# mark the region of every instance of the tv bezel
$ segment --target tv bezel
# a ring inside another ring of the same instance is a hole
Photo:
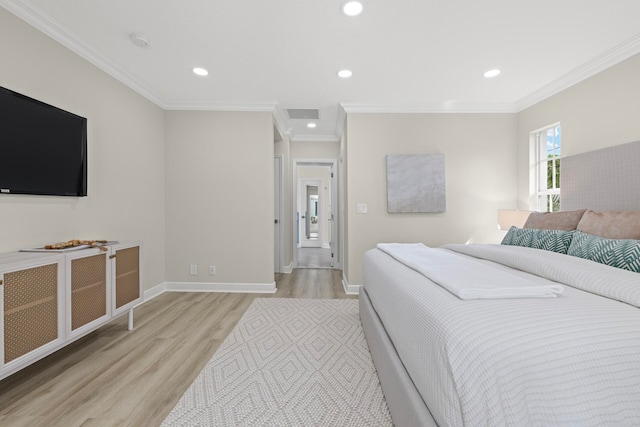
[[[86,197],[88,184],[87,131],[87,118],[39,100],[20,93],[10,89],[0,86],[0,91],[8,92],[11,95],[43,108],[52,109],[58,112],[80,119],[81,123],[81,139],[80,144],[82,152],[80,158],[81,163],[80,170],[82,175],[79,186],[77,188],[78,191],[73,193],[52,190],[46,191],[37,188],[29,189],[22,189],[0,188],[0,194],[9,195],[26,195],[49,196],[76,197]]]

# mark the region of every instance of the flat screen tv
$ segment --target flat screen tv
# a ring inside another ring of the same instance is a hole
[[[0,87],[0,194],[19,194],[73,196],[87,196],[87,119],[5,88]]]

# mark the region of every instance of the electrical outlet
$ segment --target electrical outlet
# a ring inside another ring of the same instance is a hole
[[[197,265],[193,264],[191,265],[190,266],[190,275],[197,275]]]
[[[210,265],[209,268],[209,275],[216,275],[216,267],[214,265]]]

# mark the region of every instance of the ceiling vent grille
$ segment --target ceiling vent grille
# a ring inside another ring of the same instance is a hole
[[[288,114],[290,119],[296,119],[315,120],[319,119],[319,109],[287,109]]]

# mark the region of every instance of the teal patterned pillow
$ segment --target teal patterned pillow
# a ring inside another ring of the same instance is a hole
[[[640,240],[622,239],[608,239],[581,232],[577,230],[568,251],[568,255],[584,258],[600,263],[619,268],[635,272],[640,272]]]
[[[574,231],[553,230],[533,229],[522,229],[512,226],[505,236],[502,242],[503,245],[508,245],[521,246],[551,251],[559,253],[566,254],[571,242]]]

